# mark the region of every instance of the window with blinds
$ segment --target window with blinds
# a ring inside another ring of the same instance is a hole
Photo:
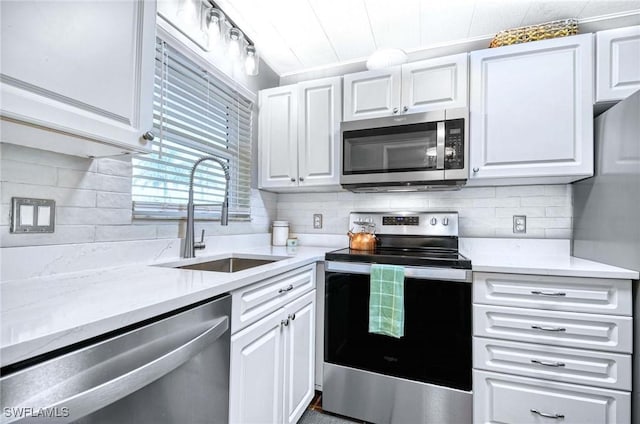
[[[250,205],[252,104],[233,89],[180,53],[165,42],[158,38],[156,47],[154,101],[154,132],[156,136],[152,143],[152,153],[133,157],[132,195],[134,218],[160,218],[173,219],[186,217],[190,172],[195,161],[204,156],[216,156],[228,162],[230,169],[229,218],[238,220],[250,218]],[[199,165],[194,182],[194,200],[197,205],[195,215],[196,219],[219,219],[225,184],[224,172],[216,162],[209,161]]]

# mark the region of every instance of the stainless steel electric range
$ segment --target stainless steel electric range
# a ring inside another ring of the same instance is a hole
[[[458,252],[458,214],[454,212],[407,212],[401,213],[355,212],[350,215],[350,222],[366,222],[374,225],[378,238],[376,249],[372,251],[358,251],[347,248],[327,253],[325,257],[325,343],[323,377],[323,410],[375,423],[472,423],[471,275],[471,262]],[[402,265],[405,271],[404,290],[404,335],[400,339],[368,332],[370,269],[372,263]]]

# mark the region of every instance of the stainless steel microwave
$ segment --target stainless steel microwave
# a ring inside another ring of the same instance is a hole
[[[363,192],[388,191],[412,191],[436,189],[457,189],[466,182],[468,171],[468,109],[462,108],[436,111],[345,122],[341,122],[342,168],[340,182],[343,187],[349,190]]]

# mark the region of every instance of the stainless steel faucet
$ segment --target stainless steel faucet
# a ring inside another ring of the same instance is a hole
[[[201,241],[197,243],[194,240],[194,210],[195,206],[193,198],[194,196],[194,190],[193,188],[195,171],[200,164],[205,161],[213,161],[219,164],[224,172],[226,181],[225,185],[224,200],[222,204],[221,217],[221,225],[228,226],[228,197],[230,176],[229,167],[222,159],[212,156],[205,156],[196,161],[191,169],[187,210],[187,224],[186,233],[184,241],[182,258],[191,258],[195,257],[195,249],[201,249],[205,248],[204,239],[204,229]]]

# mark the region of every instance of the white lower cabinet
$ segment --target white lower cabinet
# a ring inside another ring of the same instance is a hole
[[[285,308],[289,319],[289,323],[285,339],[285,382],[284,387],[285,391],[284,408],[285,413],[284,422],[288,424],[296,423],[303,413],[313,398],[315,387],[315,315],[316,295],[315,290],[290,304]]]
[[[474,305],[474,335],[493,338],[557,345],[561,346],[628,353],[632,352],[632,340],[633,323],[630,317],[564,312],[545,310],[479,305]]]
[[[315,322],[315,307],[316,295],[315,290],[311,290],[255,323],[232,335],[231,342],[230,398],[229,422],[242,424],[257,423],[296,423],[314,396]]]
[[[572,349],[547,345],[524,343],[478,337],[473,337],[473,362],[476,369],[514,374],[536,378],[551,379],[562,382],[578,384],[584,384],[607,388],[631,391],[631,376],[632,366],[631,355],[578,349]]]
[[[473,365],[474,423],[511,423],[515,424],[556,422],[569,423],[629,424],[631,419],[631,389],[633,324],[631,302],[631,281],[626,280],[490,273],[476,272],[473,278]]]
[[[282,422],[282,400],[284,348],[283,343],[284,332],[281,323],[284,311],[279,310],[232,337],[231,344],[230,400],[229,422],[234,423],[277,423]]]
[[[630,422],[631,399],[629,392],[617,391],[515,376],[474,370],[473,374],[474,388],[474,423],[514,423],[518,424],[556,422],[567,424],[617,424]]]

